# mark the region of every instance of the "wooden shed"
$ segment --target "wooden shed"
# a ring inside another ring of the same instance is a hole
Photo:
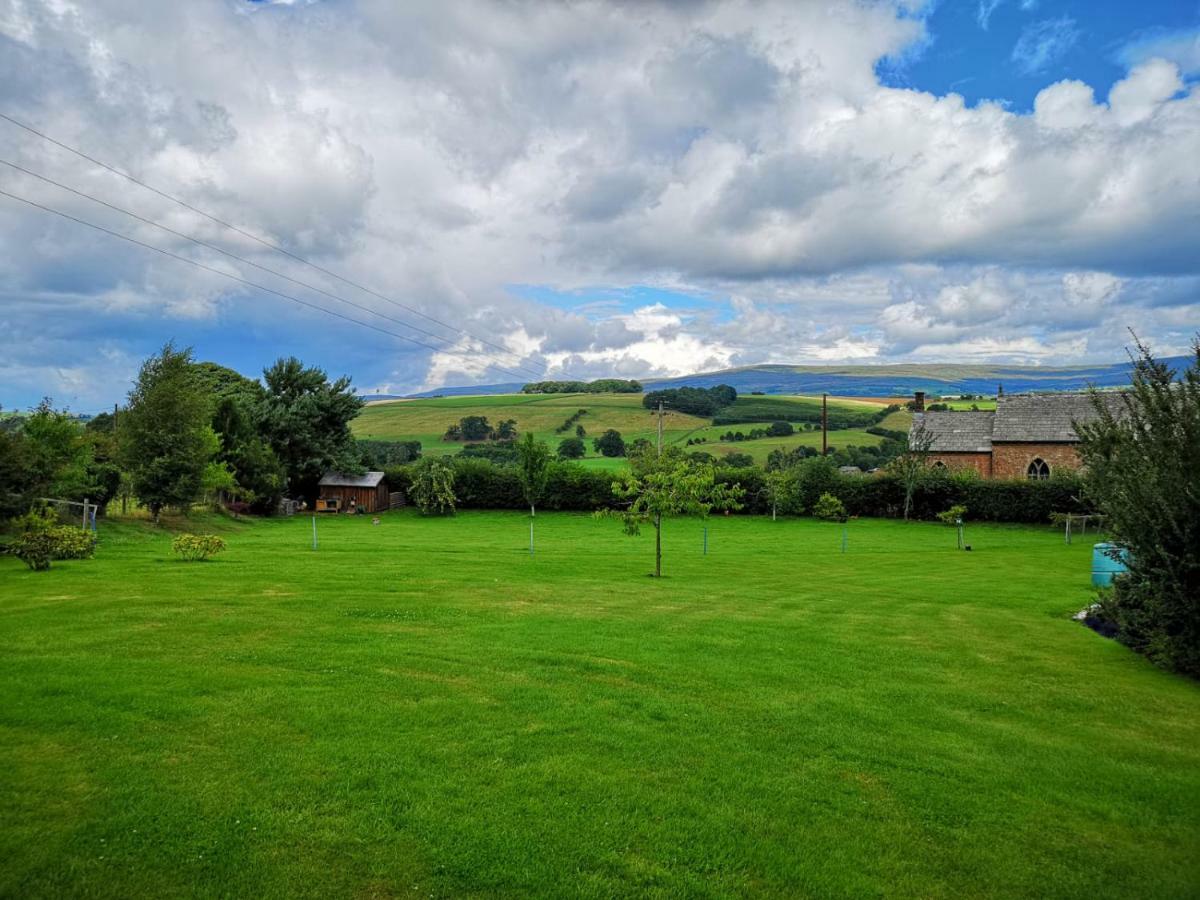
[[[318,512],[348,512],[352,507],[369,514],[389,509],[389,495],[383,472],[375,471],[358,476],[335,472],[327,472],[319,482],[319,490],[316,508]]]

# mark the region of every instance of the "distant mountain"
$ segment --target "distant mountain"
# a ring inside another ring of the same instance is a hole
[[[1132,364],[1126,361],[1120,363],[1063,367],[998,365],[912,364],[825,366],[758,365],[670,378],[641,379],[647,390],[671,387],[709,387],[719,384],[730,384],[741,393],[760,391],[767,394],[819,394],[825,392],[839,396],[903,396],[920,389],[932,394],[995,394],[999,385],[1007,392],[1082,390],[1093,384],[1098,387],[1119,387],[1129,383]],[[448,388],[411,395],[416,397],[478,395],[520,392],[522,385],[517,383]],[[1162,360],[1175,369],[1186,368],[1190,358],[1181,356]],[[364,395],[365,399],[389,399],[383,396]]]
[[[817,394],[825,392],[842,396],[901,396],[920,390],[936,394],[995,394],[999,385],[1008,392],[1081,390],[1089,386],[1114,387],[1129,384],[1132,364],[1127,361],[1121,363],[1063,367],[997,365],[933,365],[911,364],[841,366],[806,366],[762,365],[644,382],[648,389],[685,386],[708,387],[723,383],[732,385],[741,393],[760,391],[769,394]],[[1163,361],[1177,368],[1188,365],[1185,356]]]
[[[363,400],[369,402],[400,399],[419,399],[443,396],[469,396],[495,394],[519,393],[525,382],[510,383],[479,386],[447,387],[418,393],[402,395],[392,394],[360,394]]]

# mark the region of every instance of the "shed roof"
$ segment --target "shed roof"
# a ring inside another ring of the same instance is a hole
[[[1098,418],[1090,395],[1086,393],[1056,393],[1052,394],[1028,394],[1005,396],[998,399],[992,438],[996,442],[1075,442],[1079,440],[1074,428],[1074,422],[1089,422]],[[1116,415],[1123,409],[1122,394],[1118,392],[1100,393],[1103,403]]]
[[[371,471],[361,475],[352,475],[336,472],[328,472],[320,479],[319,486],[324,487],[354,487],[373,488],[378,486],[384,478],[384,471]]]
[[[991,447],[994,413],[990,411],[948,411],[944,412],[928,412],[923,415],[926,430],[931,437],[930,452],[989,452]],[[920,419],[914,416],[914,429]]]

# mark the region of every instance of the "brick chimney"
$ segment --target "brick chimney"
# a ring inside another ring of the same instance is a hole
[[[925,391],[916,391],[914,395],[914,411],[920,413],[925,411]]]

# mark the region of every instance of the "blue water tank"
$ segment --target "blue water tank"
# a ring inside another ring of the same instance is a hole
[[[1097,587],[1103,587],[1110,586],[1116,575],[1127,571],[1127,551],[1112,543],[1096,543],[1093,548],[1092,571],[1092,584]]]

